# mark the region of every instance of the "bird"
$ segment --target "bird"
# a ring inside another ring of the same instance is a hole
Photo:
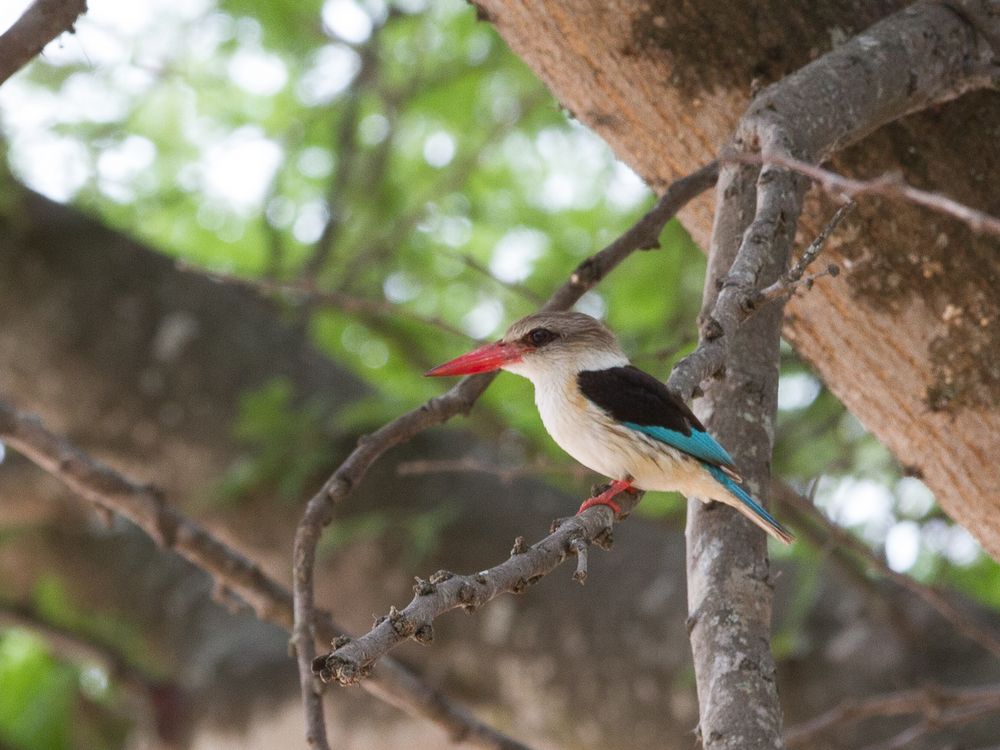
[[[713,438],[681,398],[657,378],[632,365],[611,330],[596,318],[577,311],[542,311],[515,321],[498,342],[487,344],[427,371],[429,377],[466,375],[503,370],[528,378],[534,386],[535,402],[546,431],[563,450],[584,466],[611,479],[609,487],[580,505],[579,513],[595,505],[608,505],[618,517],[622,511],[614,498],[622,492],[647,491],[678,491],[688,497],[719,501],[731,506],[777,540],[789,545],[795,538],[754,497],[741,476],[731,455]]]

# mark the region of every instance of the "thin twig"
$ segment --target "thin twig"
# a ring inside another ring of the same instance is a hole
[[[443,613],[461,607],[472,612],[503,593],[521,593],[550,572],[575,553],[578,563],[573,579],[583,583],[587,573],[587,544],[608,535],[616,519],[608,506],[600,505],[562,521],[552,533],[529,548],[524,546],[523,538],[518,537],[508,559],[492,568],[470,575],[459,575],[440,570],[427,580],[418,579],[414,589],[415,595],[406,608],[400,611],[393,607],[387,616],[380,618],[371,631],[357,639],[336,639],[333,651],[316,659],[312,669],[325,682],[335,681],[343,685],[355,684],[369,675],[375,662],[394,647],[411,638],[424,645],[433,641],[433,620]],[[624,493],[618,497],[623,516],[632,511],[641,498],[641,493]]]
[[[163,686],[167,684],[135,664],[110,645],[46,618],[35,606],[29,604],[0,603],[0,629],[18,627],[36,633],[47,641],[62,658],[78,662],[95,662],[101,665],[110,676],[123,682],[131,689],[145,693],[155,687]]]
[[[260,619],[291,631],[293,623],[293,602],[291,593],[242,553],[222,542],[201,526],[168,504],[157,489],[134,481],[87,455],[63,438],[48,431],[38,419],[20,413],[0,399],[0,439],[98,508],[114,512],[126,518],[164,547],[173,551],[211,575],[220,586],[237,595],[251,607]],[[524,747],[475,718],[472,714],[424,682],[407,668],[393,661],[383,661],[378,678],[364,685],[369,692],[414,716],[427,719],[439,725],[450,735],[476,746],[501,750]],[[326,611],[317,611],[315,626],[317,637],[327,640],[343,631]]]
[[[357,137],[363,97],[367,85],[377,74],[379,61],[376,52],[378,33],[373,33],[359,50],[360,67],[350,86],[341,109],[341,117],[337,128],[334,149],[338,162],[336,172],[330,181],[326,196],[327,220],[301,272],[302,279],[312,280],[320,273],[331,255],[343,227],[344,209],[343,196],[354,174],[360,152]]]
[[[809,517],[826,532],[827,536],[840,549],[846,549],[858,555],[871,569],[922,600],[953,625],[957,632],[995,656],[1000,658],[1000,632],[979,622],[957,606],[940,590],[920,582],[910,576],[894,570],[877,554],[863,542],[831,520],[815,506],[792,489],[776,482],[774,495],[779,501],[792,507]]]
[[[812,262],[818,257],[826,241],[841,222],[856,206],[855,201],[850,201],[840,207],[834,214],[822,230],[804,252],[801,257],[783,277],[784,282],[791,283],[799,280]]]
[[[805,272],[820,254],[826,241],[847,214],[856,207],[855,201],[849,201],[838,209],[813,241],[803,253],[800,259],[778,280],[758,292],[753,301],[756,304],[792,294],[801,285],[810,290],[816,279],[827,275],[835,277],[839,272],[839,267],[831,263],[825,271],[804,277]]]
[[[371,465],[388,449],[408,440],[426,428],[442,423],[458,413],[467,413],[496,376],[491,373],[464,378],[446,393],[397,418],[362,440],[308,504],[296,531],[293,556],[294,607],[295,621],[292,642],[297,658],[303,699],[310,708],[321,710],[311,669],[315,658],[314,597],[314,575],[316,546],[323,528],[332,521],[334,506],[345,498],[361,480]],[[551,310],[567,309],[635,250],[656,247],[663,227],[685,204],[716,183],[719,165],[713,162],[674,182],[646,215],[621,236],[597,254],[580,264],[567,282],[554,293],[543,308]]]
[[[332,308],[350,314],[363,314],[392,319],[403,319],[419,323],[467,340],[471,338],[468,334],[438,317],[420,315],[390,301],[358,297],[339,291],[320,290],[308,279],[295,282],[283,282],[265,278],[246,278],[230,274],[202,269],[179,260],[176,264],[178,270],[197,273],[219,283],[244,289],[263,295],[285,295],[301,301]]]
[[[87,11],[87,0],[36,0],[33,4],[27,8],[16,22],[0,36],[0,85],[43,51],[47,44],[64,32],[71,31],[78,17]]]
[[[984,212],[977,210],[939,193],[922,190],[909,185],[897,174],[886,174],[871,180],[849,178],[834,172],[787,155],[775,153],[764,156],[758,154],[730,152],[723,155],[720,161],[762,165],[774,165],[783,167],[809,178],[825,191],[834,195],[855,198],[861,195],[875,195],[904,200],[953,218],[967,225],[973,232],[1000,237],[1000,219]]]
[[[409,476],[439,473],[483,473],[496,477],[506,485],[520,478],[536,476],[540,473],[561,474],[578,479],[593,476],[593,472],[577,463],[556,464],[537,460],[531,463],[503,466],[485,462],[470,455],[459,459],[416,460],[400,462],[396,467],[397,474],[401,476]]]
[[[760,292],[754,297],[753,304],[757,305],[768,302],[784,297],[791,297],[800,287],[810,291],[817,280],[826,277],[836,278],[841,273],[838,265],[831,263],[822,271],[810,274],[793,281],[782,281],[776,282]]]
[[[1000,685],[971,688],[959,688],[937,685],[927,685],[921,688],[904,690],[859,700],[849,699],[823,714],[788,730],[785,739],[790,746],[811,747],[817,738],[833,730],[843,731],[844,726],[872,719],[899,716],[922,715],[926,721],[918,725],[918,735],[935,728],[967,723],[993,713],[1000,712]],[[878,745],[883,750],[900,746],[894,742],[904,735],[898,735],[886,744]],[[911,727],[904,734],[913,732]]]
[[[461,262],[468,268],[480,274],[494,283],[536,305],[544,304],[544,299],[539,295],[535,293],[522,284],[503,280],[494,275],[491,271],[468,254],[460,252],[447,253]]]

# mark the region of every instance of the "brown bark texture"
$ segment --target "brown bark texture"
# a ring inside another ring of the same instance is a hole
[[[1000,242],[912,205],[875,198],[863,202],[825,252],[846,271],[835,282],[822,284],[788,304],[783,333],[853,413],[888,446],[907,470],[925,479],[945,511],[972,532],[994,558],[1000,559],[1000,472],[993,457],[1000,451],[1000,308],[995,290],[1000,282]],[[752,98],[751,91],[785,78],[907,4],[837,0],[779,3],[684,3],[587,0],[482,0],[476,6],[548,85],[562,105],[601,136],[654,188],[716,156],[730,139]],[[872,177],[898,170],[910,184],[944,193],[992,214],[1000,214],[1000,198],[991,187],[1000,166],[1000,95],[981,91],[885,125],[888,120],[950,96],[928,89],[926,98],[902,111],[890,109],[869,128],[825,131],[820,151],[801,155],[819,159],[838,149],[832,166],[853,176]],[[954,41],[948,34],[975,36],[978,30],[965,5],[996,21],[996,4],[919,4],[917,11],[938,14],[938,36],[921,43],[942,49]],[[862,99],[878,92],[871,78],[886,61],[869,55],[862,35],[851,82]],[[702,246],[707,248],[712,219],[711,202],[705,198],[682,213],[682,220]],[[838,91],[802,90],[822,110],[838,113],[838,122],[850,122],[855,103]],[[807,199],[798,237],[804,245],[832,210],[814,190]],[[923,74],[903,68],[891,72],[917,88]],[[952,61],[930,57],[928,70],[933,74]],[[818,120],[801,124],[817,133],[828,125]],[[891,64],[907,58],[903,48]]]

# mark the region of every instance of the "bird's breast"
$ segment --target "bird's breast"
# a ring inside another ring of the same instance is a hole
[[[667,445],[621,424],[585,397],[573,383],[559,385],[535,383],[535,401],[545,428],[558,445],[577,461],[594,471],[613,479],[631,478],[633,485],[641,489],[666,491],[683,490],[704,472],[699,463]]]
[[[556,443],[573,458],[594,471],[615,479],[623,479],[631,475],[626,457],[628,450],[628,436],[620,431],[627,429],[614,424],[610,418],[581,394],[573,383],[562,386],[536,386],[536,401],[543,424]]]

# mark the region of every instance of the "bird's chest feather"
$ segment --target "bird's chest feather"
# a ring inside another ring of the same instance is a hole
[[[536,385],[535,400],[545,428],[558,445],[575,459],[592,470],[613,478],[623,478],[629,471],[616,447],[616,439],[609,417],[583,396],[572,382],[559,384]]]
[[[674,449],[618,423],[583,395],[572,383],[535,385],[535,400],[545,428],[560,447],[580,463],[597,472],[614,479],[632,478],[634,486],[651,490],[682,490],[692,476],[701,474],[700,465]]]

